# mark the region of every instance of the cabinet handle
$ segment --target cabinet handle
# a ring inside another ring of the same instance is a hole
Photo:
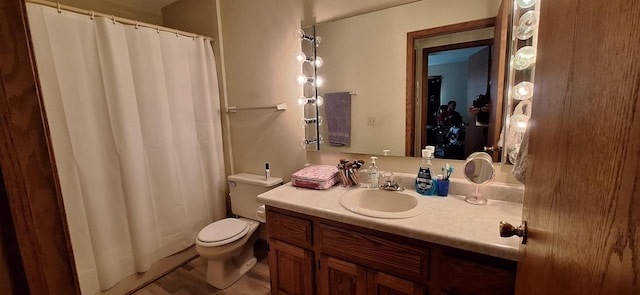
[[[499,226],[500,232],[500,236],[503,237],[510,237],[515,235],[519,237],[522,237],[522,244],[526,244],[527,240],[527,222],[522,220],[522,224],[516,228],[516,227],[505,221],[500,221]]]

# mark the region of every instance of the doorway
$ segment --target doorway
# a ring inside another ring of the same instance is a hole
[[[427,82],[422,84],[420,95],[420,114],[418,119],[420,128],[415,141],[421,144],[416,147],[415,154],[419,155],[422,148],[427,145],[435,146],[435,157],[450,159],[465,159],[469,154],[482,148],[485,144],[486,139],[483,132],[476,127],[476,116],[469,112],[469,107],[473,106],[474,99],[479,95],[488,94],[489,90],[492,39],[485,39],[476,41],[466,42],[422,49],[421,80]]]

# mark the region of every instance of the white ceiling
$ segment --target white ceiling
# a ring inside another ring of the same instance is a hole
[[[311,0],[313,6],[315,11],[315,22],[320,23],[339,19],[357,15],[409,3],[419,1],[421,0],[351,0],[347,1],[343,0]]]
[[[479,47],[475,47],[467,48],[445,51],[440,52],[430,53],[428,59],[428,66],[462,62],[468,60],[470,56],[476,53],[487,46],[481,46]]]

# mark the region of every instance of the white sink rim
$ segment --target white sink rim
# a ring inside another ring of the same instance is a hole
[[[420,215],[426,211],[425,203],[417,196],[408,192],[394,191],[387,191],[376,189],[352,189],[341,196],[340,203],[344,208],[352,212],[366,216],[387,219],[397,219],[408,218]],[[413,204],[414,206],[406,209],[396,208],[389,211],[377,210],[373,208],[381,204],[368,204],[369,208],[362,206],[363,198],[388,198],[393,201],[391,206],[399,206],[403,205],[408,207]]]

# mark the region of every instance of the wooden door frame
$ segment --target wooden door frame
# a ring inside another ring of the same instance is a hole
[[[21,260],[11,262],[14,268],[23,270],[29,290],[12,290],[17,293],[46,294],[80,294],[80,292],[59,183],[53,155],[48,127],[33,57],[31,39],[26,16],[26,3],[22,0],[0,0],[0,45],[0,101],[0,165],[20,255]]]
[[[483,39],[479,40],[433,47],[423,48],[422,53],[422,81],[427,81],[429,76],[428,69],[428,56],[430,53],[444,51],[468,48],[484,46],[492,46],[494,41],[493,39]],[[426,107],[421,107],[420,127],[420,131],[423,136],[420,137],[421,147],[427,145],[426,138],[426,117],[428,113]],[[426,84],[422,82],[419,100],[424,102],[426,97],[428,97],[428,88]],[[412,146],[415,141],[412,141]]]
[[[495,26],[496,17],[487,18],[449,25],[432,28],[409,32],[407,33],[406,54],[406,113],[405,146],[405,156],[415,156],[414,152],[415,124],[415,98],[417,90],[415,85],[416,75],[416,58],[415,41],[419,39],[438,36],[448,34],[486,28]]]

